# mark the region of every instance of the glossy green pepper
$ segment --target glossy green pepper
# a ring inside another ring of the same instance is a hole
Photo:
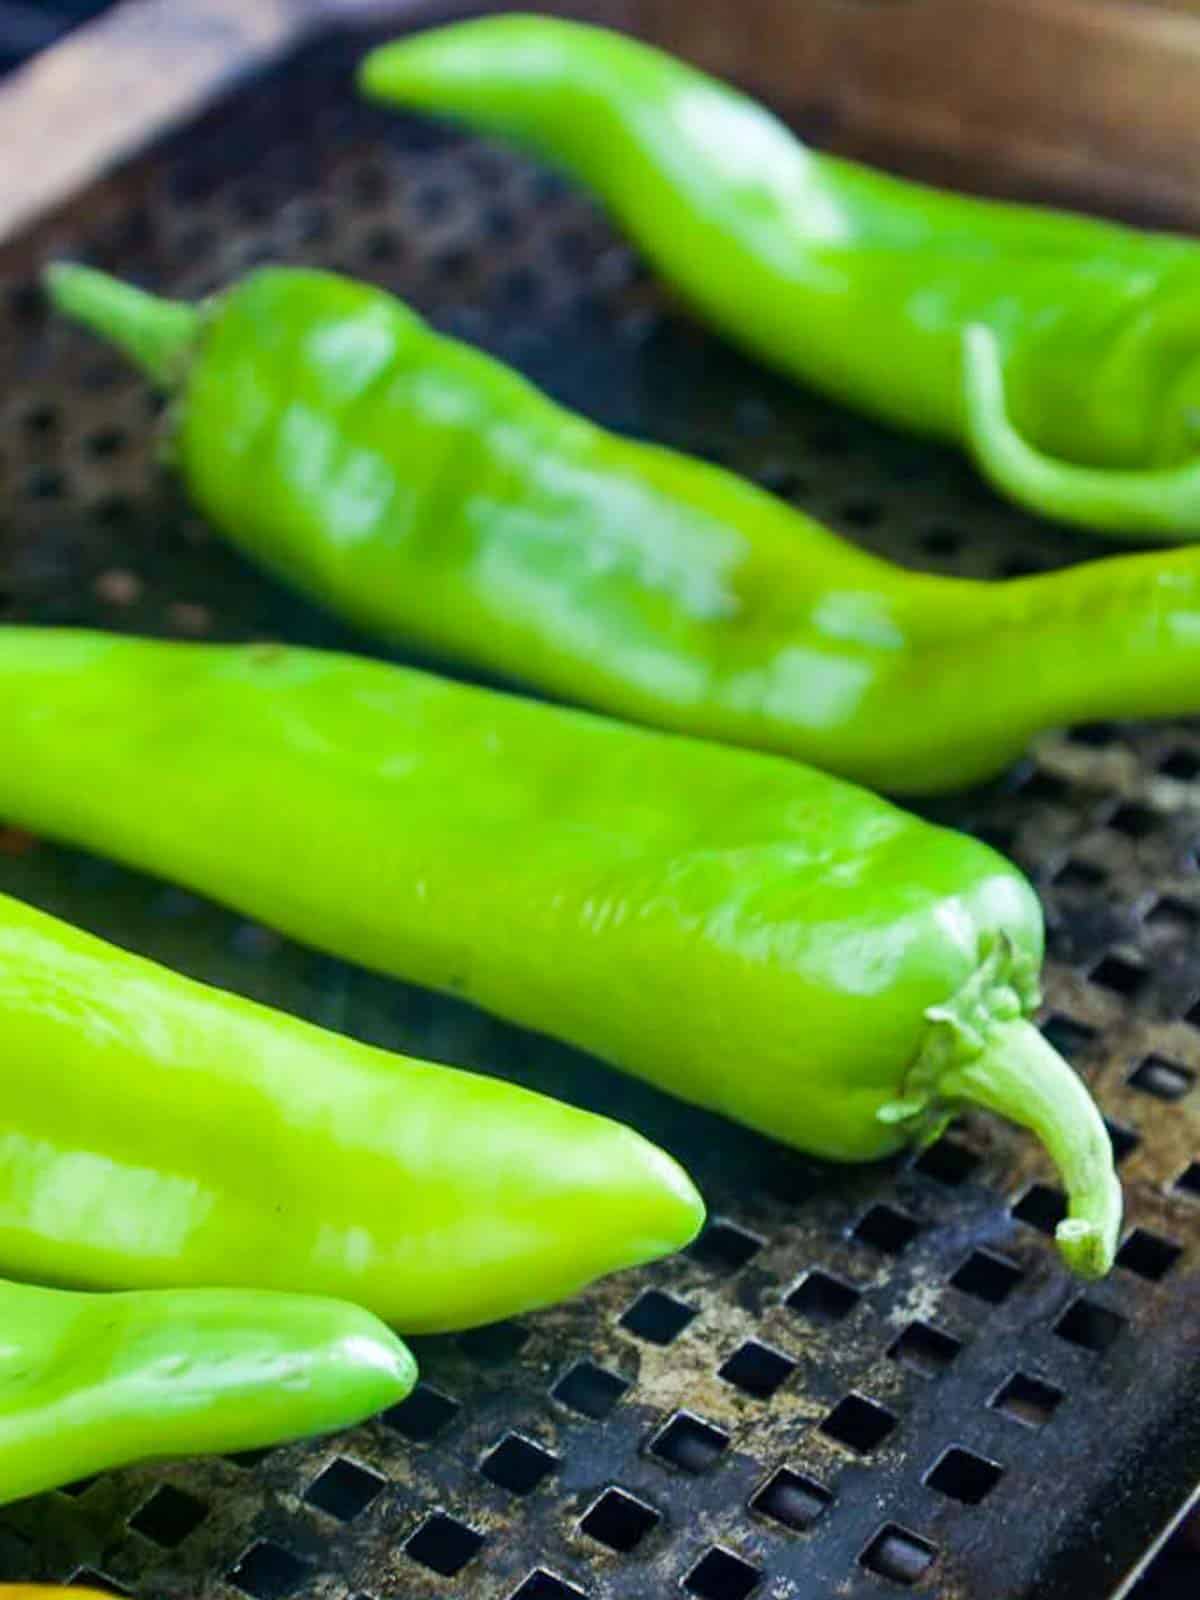
[[[0,1065],[5,1113],[0,1132],[0,1270],[18,1277],[85,1287],[129,1289],[224,1285],[318,1293],[354,1302],[413,1333],[469,1326],[557,1300],[600,1275],[670,1252],[692,1239],[704,1215],[694,1188],[671,1158],[628,1129],[504,1082],[386,1053],[161,969],[17,902],[0,896]],[[336,887],[334,861],[343,850],[369,863],[376,845],[365,830],[334,840],[335,817],[321,817],[316,795],[277,795],[292,821],[271,817],[269,794],[241,786],[250,774],[238,750],[254,733],[219,658],[206,675],[234,691],[223,713],[229,744],[200,787],[214,781],[241,817],[226,852],[249,882],[284,868],[276,847],[304,816],[303,843],[286,874],[303,902],[305,872],[316,872],[350,924],[387,913],[370,873]],[[70,728],[84,704],[60,676],[65,696],[53,713],[64,760],[71,740],[105,743],[114,761],[130,739],[153,767],[156,747],[167,770],[188,737],[189,711],[143,698],[145,721],[112,701],[95,729]],[[97,665],[94,688],[122,688],[120,663],[153,648],[136,644],[105,663],[108,641],[49,635],[28,637],[26,664],[78,671]],[[117,834],[132,840],[169,796],[146,767],[142,794],[95,793]],[[181,844],[191,829],[186,807],[176,818]]]
[[[0,1503],[19,1499],[106,1469],[152,1458],[246,1450],[350,1426],[405,1398],[415,1383],[416,1367],[406,1347],[367,1311],[333,1300],[246,1290],[203,1289],[114,1294],[83,1294],[0,1281]]]
[[[323,949],[450,993],[584,1048],[669,1090],[826,1158],[867,1161],[934,1134],[956,1106],[978,1102],[1035,1129],[1061,1170],[1070,1205],[1058,1239],[1069,1264],[1089,1276],[1110,1267],[1122,1208],[1106,1128],[1080,1080],[1027,1020],[1037,1002],[1043,931],[1037,897],[1017,870],[979,842],[928,824],[842,782],[789,761],[643,730],[359,658],[290,647],[191,645],[11,626],[0,629],[0,816],[173,878]],[[437,1259],[461,1281],[469,1238]],[[486,1140],[464,1140],[487,1174],[497,1165]],[[448,1114],[445,1140],[464,1139]]]
[[[260,270],[198,314],[80,267],[60,266],[49,279],[57,303],[111,336],[177,394],[172,448],[195,501],[242,548],[359,623],[576,701],[656,726],[784,753],[894,793],[942,790],[993,774],[1020,753],[1036,731],[1070,721],[1200,710],[1200,551],[1132,555],[995,584],[909,572],[859,550],[773,496],[725,471],[657,447],[617,437],[562,409],[492,358],[436,333],[393,297],[341,277],[287,269]]]
[[[1132,229],[1080,216],[945,193],[809,150],[764,107],[679,61],[617,33],[542,17],[505,15],[421,33],[371,53],[360,74],[365,92],[390,103],[448,116],[480,131],[508,136],[565,168],[593,188],[660,272],[710,321],[767,362],[876,417],[913,431],[961,443],[998,490],[1037,512],[1104,532],[1154,539],[1200,538],[1200,248],[1194,240]]]

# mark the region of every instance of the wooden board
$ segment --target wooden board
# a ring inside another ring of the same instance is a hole
[[[1045,196],[1167,224],[1200,228],[1200,0],[865,0],[617,0],[546,6],[631,28],[779,103],[824,143],[914,172],[990,192]],[[367,23],[446,15],[446,0],[128,0],[0,84],[0,238],[62,202],[94,176],[201,106],[239,74],[273,57],[331,18]]]

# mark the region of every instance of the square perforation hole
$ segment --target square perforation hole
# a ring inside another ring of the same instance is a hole
[[[1133,1229],[1122,1245],[1116,1257],[1117,1265],[1149,1281],[1160,1281],[1171,1271],[1182,1253],[1181,1246],[1148,1230],[1139,1227]]]
[[[907,1587],[914,1585],[924,1576],[936,1558],[937,1548],[934,1544],[898,1524],[890,1523],[882,1527],[859,1557],[860,1564],[867,1570],[896,1584]]]
[[[1183,1099],[1195,1086],[1196,1076],[1193,1070],[1177,1062],[1158,1054],[1150,1054],[1143,1059],[1130,1076],[1129,1082],[1132,1087],[1163,1101],[1172,1102]]]
[[[652,1507],[620,1488],[613,1487],[606,1490],[594,1503],[581,1520],[580,1528],[589,1537],[621,1554],[631,1553],[660,1521],[660,1513]]]
[[[959,1446],[952,1446],[945,1451],[923,1479],[926,1486],[947,1497],[967,1505],[978,1505],[989,1495],[1003,1477],[1004,1469],[1000,1464]]]
[[[1135,1000],[1148,982],[1149,974],[1146,969],[1123,957],[1111,953],[1101,959],[1088,973],[1091,982],[1130,1001]]]
[[[1062,802],[1070,795],[1070,786],[1065,780],[1038,768],[1020,786],[1020,793],[1023,799],[1049,804],[1057,804]]]
[[[1200,756],[1193,750],[1183,747],[1178,747],[1171,751],[1160,761],[1158,769],[1161,774],[1180,782],[1190,783],[1200,776]]]
[[[743,1600],[752,1593],[762,1579],[762,1571],[732,1552],[720,1546],[714,1546],[702,1556],[683,1581],[684,1591],[703,1600]]]
[[[692,1256],[714,1270],[733,1272],[745,1266],[762,1247],[764,1240],[729,1221],[715,1220],[707,1227],[688,1250]]]
[[[961,550],[964,542],[964,535],[960,530],[950,526],[934,525],[921,535],[918,540],[919,547],[925,552],[935,556],[954,556]]]
[[[169,1484],[160,1486],[129,1520],[129,1527],[163,1548],[174,1549],[195,1530],[208,1514],[208,1507],[194,1496]]]
[[[1049,1015],[1041,1025],[1041,1030],[1050,1043],[1069,1060],[1073,1060],[1083,1053],[1098,1037],[1097,1029],[1063,1013],[1054,1012]]]
[[[560,1464],[556,1455],[523,1436],[509,1431],[485,1456],[480,1466],[481,1473],[496,1485],[517,1495],[527,1495],[539,1486]]]
[[[650,1442],[649,1451],[657,1458],[685,1472],[699,1474],[711,1469],[718,1462],[730,1443],[729,1435],[714,1425],[687,1411],[676,1412]]]
[[[341,1521],[351,1521],[371,1504],[386,1484],[386,1480],[377,1473],[344,1458],[337,1458],[314,1480],[305,1493],[305,1501]]]
[[[1088,723],[1071,728],[1068,735],[1071,742],[1076,743],[1092,748],[1105,748],[1119,741],[1120,731],[1116,725],[1104,722]]]
[[[922,1152],[913,1164],[914,1170],[929,1178],[948,1186],[958,1186],[965,1182],[980,1164],[980,1157],[961,1142],[950,1138],[941,1138]]]
[[[510,1596],[510,1600],[587,1600],[585,1592],[561,1578],[540,1568],[532,1572]]]
[[[671,1295],[655,1289],[642,1292],[620,1318],[621,1325],[641,1339],[660,1346],[670,1345],[695,1317],[697,1309]]]
[[[1200,1199],[1200,1161],[1192,1161],[1176,1180],[1174,1186],[1175,1191],[1191,1199]]]
[[[99,1475],[93,1475],[60,1486],[57,1492],[75,1498],[82,1497],[99,1479]]]
[[[601,1420],[609,1415],[630,1387],[629,1381],[608,1369],[600,1367],[588,1360],[583,1360],[572,1367],[560,1378],[551,1391],[553,1397],[571,1410],[594,1420]]]
[[[438,1511],[428,1515],[410,1536],[403,1546],[404,1553],[412,1560],[445,1577],[455,1576],[477,1556],[484,1543],[484,1536],[473,1528],[445,1512]]]
[[[978,825],[968,830],[974,837],[1000,854],[1012,857],[1016,844],[1016,830],[994,824]]]
[[[718,1376],[750,1396],[760,1399],[770,1398],[783,1385],[796,1369],[796,1362],[782,1352],[751,1338],[729,1356],[719,1369]]]
[[[526,1343],[530,1335],[530,1329],[511,1321],[503,1321],[472,1329],[458,1336],[458,1345],[472,1361],[481,1365],[501,1365],[513,1360]]]
[[[1193,934],[1200,922],[1200,911],[1195,907],[1170,895],[1159,898],[1145,915],[1145,924],[1152,929],[1172,932],[1182,935]]]
[[[1098,889],[1106,880],[1106,873],[1102,868],[1087,861],[1071,858],[1054,874],[1053,881],[1056,888],[1086,892]]]
[[[922,1321],[918,1320],[910,1324],[887,1350],[888,1357],[926,1377],[937,1377],[948,1368],[963,1347],[960,1341],[942,1330]]]
[[[1105,1125],[1112,1143],[1115,1162],[1119,1165],[1140,1145],[1142,1139],[1137,1132],[1127,1126],[1105,1118]]]
[[[454,1420],[460,1409],[460,1403],[424,1382],[420,1382],[406,1399],[383,1413],[381,1420],[389,1427],[397,1431],[411,1441],[421,1443],[430,1442],[444,1432]]]
[[[834,1498],[832,1492],[816,1480],[787,1468],[780,1468],[750,1500],[751,1510],[794,1531],[802,1531],[814,1525],[826,1513]]]
[[[854,1309],[861,1297],[861,1291],[846,1282],[819,1269],[811,1269],[787,1296],[784,1302],[788,1308],[799,1313],[811,1321],[824,1324],[840,1321]]]
[[[311,1565],[271,1540],[263,1539],[252,1544],[227,1575],[227,1582],[257,1600],[280,1600],[294,1593],[311,1572]]]
[[[1006,1300],[1024,1276],[1021,1268],[1013,1261],[989,1250],[975,1249],[950,1278],[951,1285],[967,1295],[990,1304],[999,1304]]]
[[[1054,1385],[1031,1375],[1018,1371],[1005,1381],[988,1402],[989,1407],[1028,1427],[1041,1428],[1049,1422],[1065,1397],[1063,1391]]]
[[[1010,1210],[1013,1217],[1047,1235],[1053,1237],[1058,1224],[1067,1214],[1066,1196],[1059,1189],[1040,1183],[1035,1183],[1029,1187]]]
[[[1156,829],[1160,820],[1155,812],[1144,806],[1133,803],[1125,803],[1118,807],[1108,820],[1108,826],[1135,841],[1144,839]]]
[[[899,1254],[912,1242],[920,1230],[920,1224],[910,1214],[886,1203],[880,1203],[871,1207],[853,1228],[851,1236],[858,1242],[886,1254]]]
[[[1078,1296],[1054,1325],[1054,1332],[1060,1338],[1092,1353],[1102,1354],[1114,1343],[1125,1327],[1125,1319],[1117,1313],[1083,1296]]]
[[[869,1454],[883,1442],[896,1427],[897,1419],[888,1409],[869,1398],[852,1392],[838,1403],[819,1425],[821,1432],[860,1455]]]

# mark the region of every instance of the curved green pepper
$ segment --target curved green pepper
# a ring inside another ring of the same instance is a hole
[[[941,192],[809,150],[775,117],[753,101],[658,50],[606,30],[533,16],[505,16],[423,32],[372,52],[361,69],[363,90],[390,103],[452,117],[474,129],[513,137],[591,185],[653,263],[709,320],[767,362],[867,412],[906,429],[961,443],[997,489],[1030,509],[1093,529],[1149,539],[1200,538],[1200,246],[1186,238],[1138,231],[1085,217]]]
[[[12,626],[0,630],[0,815],[177,880],[324,949],[447,992],[582,1047],[675,1093],[838,1161],[874,1159],[934,1133],[955,1106],[978,1102],[1036,1130],[1061,1170],[1070,1204],[1058,1241],[1076,1271],[1101,1274],[1111,1264],[1122,1205],[1106,1130],[1081,1081],[1026,1019],[1036,1005],[1043,932],[1038,900],[1018,871],[977,841],[927,824],[854,787],[791,762],[642,730],[358,658],[281,646],[199,646]]]
[[[28,1584],[0,1585],[0,1600],[46,1600],[50,1597],[58,1596],[65,1600],[109,1600],[109,1596],[99,1591],[72,1584],[68,1587],[52,1585]]]
[[[367,1311],[330,1299],[242,1290],[203,1289],[116,1294],[81,1294],[0,1281],[0,1503],[22,1498],[106,1469],[157,1457],[239,1451],[348,1427],[405,1398],[416,1380],[416,1366],[404,1345]]]
[[[493,359],[434,332],[400,302],[375,289],[314,271],[260,270],[203,311],[156,299],[82,267],[59,266],[49,280],[58,304],[111,336],[177,394],[173,448],[193,498],[241,547],[358,622],[579,702],[650,724],[788,754],[891,792],[931,792],[997,772],[1042,728],[1093,718],[1195,712],[1200,706],[1200,553],[1190,550],[1129,556],[997,584],[906,572],[856,548],[774,497],[729,473],[663,449],[617,437],[562,409]]]
[[[0,898],[0,1065],[5,1113],[0,1132],[0,1269],[22,1278],[83,1286],[131,1289],[226,1285],[320,1293],[360,1304],[408,1332],[469,1326],[557,1300],[598,1276],[674,1251],[694,1237],[704,1213],[695,1189],[672,1159],[629,1129],[501,1081],[388,1054],[158,968],[10,899]],[[93,791],[116,831],[132,837],[171,800],[150,769],[182,754],[190,713],[154,698],[149,680],[139,713],[111,702],[101,713],[113,758],[131,737],[150,764],[119,806]],[[234,693],[224,731],[232,741],[211,773],[194,773],[201,790],[213,780],[242,816],[228,843],[247,878],[270,882],[292,822],[271,815],[269,794],[245,787],[238,745],[254,735]],[[293,822],[306,818],[305,839],[287,874],[302,901],[306,871],[317,872],[351,924],[386,913],[377,877],[334,884],[332,862],[340,850],[356,853],[361,867],[376,854],[368,831],[330,838],[337,819],[319,814],[318,798],[276,795]],[[98,666],[94,688],[120,690],[119,655],[105,668],[106,642],[48,636],[26,640],[27,664]],[[57,740],[103,744],[101,728],[69,730],[83,703],[62,677]],[[189,828],[186,810],[177,815],[181,844]]]

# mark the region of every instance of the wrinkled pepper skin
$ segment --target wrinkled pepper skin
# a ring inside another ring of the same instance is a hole
[[[329,1299],[243,1290],[204,1289],[116,1294],[80,1294],[0,1281],[0,1502],[11,1502],[110,1468],[159,1457],[241,1451],[349,1427],[402,1400],[415,1384],[416,1366],[404,1345],[367,1311]]]
[[[571,22],[510,14],[417,34],[371,53],[360,72],[364,91],[391,104],[445,116],[485,133],[507,136],[567,170],[596,192],[652,263],[709,321],[765,361],[849,404],[904,429],[961,443],[997,489],[1037,512],[1103,532],[1153,539],[1200,538],[1200,244],[1186,238],[1137,230],[1072,214],[953,195],[811,151],[764,107],[692,68],[628,37]]]
[[[173,450],[185,482],[205,514],[246,552],[359,624],[576,702],[651,725],[785,754],[895,794],[941,791],[995,774],[1046,727],[1105,717],[1191,713],[1200,708],[1200,550],[1158,552],[1088,563],[1067,571],[991,584],[908,572],[858,549],[778,499],[728,472],[673,452],[615,436],[562,409],[492,358],[436,333],[392,296],[340,277],[290,269],[259,270],[203,311],[155,299],[85,268],[60,266],[50,282],[60,305],[107,332],[176,393]]]
[[[11,899],[0,897],[0,1073],[6,1117],[0,1131],[0,1269],[15,1277],[79,1287],[127,1289],[223,1285],[323,1294],[362,1305],[404,1331],[421,1332],[469,1326],[557,1300],[600,1275],[671,1252],[694,1237],[704,1213],[690,1182],[670,1157],[627,1128],[506,1083],[373,1049],[140,960]],[[239,742],[254,738],[254,714],[242,718],[236,684],[218,660],[197,664],[216,692],[228,745],[212,773],[192,775],[206,789],[211,778],[241,817],[225,843],[239,873],[308,895],[300,879],[316,871],[330,897],[360,897],[342,912],[348,921],[379,915],[380,881],[360,870],[376,853],[368,831],[333,839],[336,817],[321,814],[320,777],[307,795],[257,793]],[[142,768],[143,795],[109,790],[101,802],[112,824],[132,840],[169,799],[171,747],[182,761],[195,710],[143,699],[141,714],[112,702],[102,714],[116,753],[127,737],[152,766],[163,756],[162,787]],[[56,665],[97,663],[96,688],[122,689],[120,663],[104,664],[104,642],[47,638]],[[293,825],[268,814],[276,800],[301,828],[302,848],[287,868],[278,849]],[[60,677],[62,738],[84,704]],[[334,862],[340,851],[359,854],[359,877],[338,887]],[[181,846],[215,792],[176,816]],[[208,729],[208,758],[225,742],[220,727]]]
[[[955,1104],[978,1101],[1035,1128],[1062,1169],[1072,1208],[1059,1241],[1080,1272],[1101,1272],[1110,1264],[1121,1207],[1106,1130],[1079,1079],[1025,1019],[1036,1003],[1043,933],[1037,897],[1018,871],[978,841],[930,825],[838,780],[788,761],[643,730],[364,659],[291,647],[190,645],[11,625],[0,630],[0,817],[173,878],[320,948],[446,992],[586,1049],[673,1092],[826,1158],[868,1161],[932,1133]],[[445,1136],[492,1169],[499,1160],[448,1114]],[[464,1277],[461,1251],[444,1248],[453,1276]]]

